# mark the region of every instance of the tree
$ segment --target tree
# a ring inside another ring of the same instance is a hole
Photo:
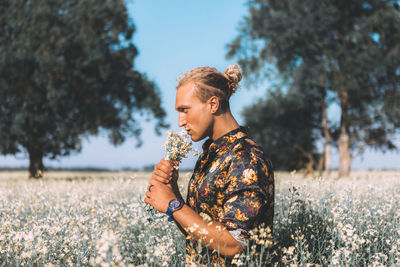
[[[129,19],[124,1],[90,0],[85,1],[65,0],[2,0],[0,4],[0,153],[5,154],[28,153],[30,161],[29,171],[31,176],[35,177],[43,171],[43,157],[55,158],[68,155],[73,151],[80,151],[82,137],[98,133],[102,129],[108,133],[110,141],[114,144],[121,144],[127,136],[135,136],[140,143],[140,127],[136,113],[152,115],[157,119],[156,130],[166,126],[164,122],[165,112],[161,107],[158,89],[145,76],[134,69],[133,61],[138,52],[131,41],[135,28]]]
[[[229,46],[228,57],[239,57],[239,63],[243,66],[245,75],[263,77],[266,72],[267,63],[273,63],[279,71],[289,77],[292,85],[301,88],[303,92],[315,88],[324,89],[326,106],[336,103],[340,108],[340,123],[336,126],[325,117],[325,129],[333,128],[338,135],[339,165],[339,176],[348,176],[352,160],[368,147],[383,150],[396,148],[393,141],[399,126],[399,107],[400,59],[400,15],[398,1],[382,0],[370,0],[364,1],[352,0],[328,1],[306,0],[249,0],[249,16],[244,19],[238,36]],[[327,135],[329,131],[323,131],[328,142],[332,142]],[[294,73],[303,80],[293,78]]]
[[[260,99],[252,105],[244,109],[243,114],[245,121],[245,125],[249,127],[249,131],[256,142],[263,146],[273,162],[275,168],[282,170],[304,169],[305,174],[313,173],[313,169],[318,168],[319,163],[323,158],[318,151],[316,145],[316,141],[320,139],[321,115],[319,111],[321,102],[320,92],[313,90],[307,95],[299,93],[293,88],[289,88],[288,92],[284,93],[280,90],[269,91],[266,99]]]

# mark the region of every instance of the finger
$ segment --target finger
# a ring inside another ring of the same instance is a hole
[[[154,186],[158,186],[163,185],[163,183],[158,181],[159,180],[151,179],[150,178],[149,183],[150,185]],[[153,187],[152,186],[151,190],[155,189]]]
[[[157,180],[163,183],[167,183],[170,177],[170,175],[169,175],[164,172],[160,170],[155,169],[153,172],[152,177],[152,178]]]
[[[165,158],[161,159],[160,164],[162,164],[167,167],[169,167],[167,168],[171,171],[173,171],[174,167],[174,163],[164,159]]]
[[[170,161],[169,161],[164,158],[163,157],[160,161],[160,163],[170,165],[172,165]]]
[[[143,201],[148,204],[151,205],[152,204],[152,200],[148,198],[144,198]]]
[[[161,162],[155,166],[154,170],[155,174],[163,177],[166,176],[170,176],[172,175],[172,171],[173,169],[172,165],[168,162],[168,164],[164,163],[165,162]]]
[[[171,166],[160,163],[156,165],[153,172],[154,175],[159,176],[162,178],[167,178],[172,175],[172,170]]]
[[[151,193],[150,191],[146,191],[145,195],[148,199],[149,197],[150,199]]]
[[[154,179],[160,182],[165,184],[169,182],[170,178],[166,178],[156,175],[152,176],[152,179]]]

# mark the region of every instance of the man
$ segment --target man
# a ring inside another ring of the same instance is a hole
[[[185,203],[177,185],[178,173],[174,169],[173,164],[163,159],[155,166],[144,201],[159,211],[169,214],[180,229],[187,237],[187,256],[189,263],[209,263],[215,265],[226,266],[231,265],[233,257],[249,246],[253,245],[255,241],[251,236],[251,230],[264,227],[269,234],[272,229],[274,202],[274,181],[272,165],[265,156],[263,150],[249,138],[244,128],[239,125],[231,113],[229,105],[229,98],[235,91],[241,78],[240,68],[236,65],[230,65],[223,74],[213,68],[205,67],[193,69],[185,74],[178,82],[175,107],[179,114],[179,126],[184,127],[194,142],[208,138],[203,147],[203,153],[199,158],[189,183],[186,201]],[[200,242],[202,246],[196,246]]]

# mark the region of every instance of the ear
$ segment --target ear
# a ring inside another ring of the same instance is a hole
[[[220,102],[218,97],[217,96],[213,96],[209,98],[208,103],[209,108],[211,113],[214,114],[216,114],[219,109],[220,105]]]

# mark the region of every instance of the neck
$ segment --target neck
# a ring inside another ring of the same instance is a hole
[[[230,111],[228,111],[221,114],[215,116],[214,121],[213,129],[211,138],[215,141],[216,140],[227,133],[238,128],[240,126],[239,125],[233,116]]]

